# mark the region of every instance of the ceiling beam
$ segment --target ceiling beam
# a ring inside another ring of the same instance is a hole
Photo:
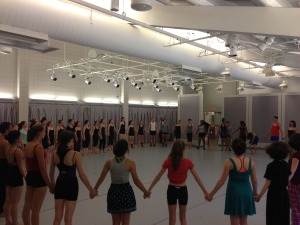
[[[300,15],[298,8],[285,8],[263,7],[230,7],[216,6],[212,7],[208,6],[154,6],[152,10],[134,15],[131,17],[149,25],[161,27],[167,27],[206,31],[213,31],[237,33],[246,33],[262,35],[293,37],[294,38],[300,37],[300,31],[299,27]]]

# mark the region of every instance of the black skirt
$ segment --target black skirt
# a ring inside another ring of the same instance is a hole
[[[107,200],[107,212],[112,213],[127,213],[132,212],[136,210],[136,201],[134,193],[132,188],[128,181],[127,183],[121,184],[111,184],[111,185],[108,191]]]

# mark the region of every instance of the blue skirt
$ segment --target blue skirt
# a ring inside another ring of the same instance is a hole
[[[132,188],[128,181],[127,183],[121,184],[111,184],[110,189],[109,187],[107,198],[107,212],[110,213],[127,213],[132,212],[136,210],[136,201],[134,193]]]

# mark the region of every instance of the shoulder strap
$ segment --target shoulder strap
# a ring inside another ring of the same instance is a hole
[[[239,171],[240,172],[246,172],[244,164],[244,161],[245,157],[242,158],[244,159],[241,159],[239,158],[241,162],[241,167]]]
[[[35,148],[34,146],[33,155],[35,156],[36,155],[35,152],[39,144],[36,144]]]
[[[75,151],[73,155],[72,161],[74,166],[75,163],[75,156],[77,152]]]
[[[234,167],[235,169],[236,167],[236,165],[233,159],[231,158],[229,158],[229,159],[233,165]]]

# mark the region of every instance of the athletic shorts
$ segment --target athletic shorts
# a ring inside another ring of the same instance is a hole
[[[188,201],[188,195],[187,186],[177,186],[169,185],[167,191],[167,199],[168,205],[176,205],[178,201],[180,205],[187,205]]]
[[[150,129],[150,135],[152,136],[156,135],[156,131],[151,131]]]
[[[39,171],[35,172],[28,171],[26,177],[26,182],[27,186],[32,186],[34,188],[44,187],[47,186],[47,185],[44,180],[40,172]]]
[[[279,141],[279,136],[271,136],[270,140],[271,142],[275,142]]]
[[[187,140],[188,142],[192,142],[192,140],[193,134],[191,133],[187,133]]]

